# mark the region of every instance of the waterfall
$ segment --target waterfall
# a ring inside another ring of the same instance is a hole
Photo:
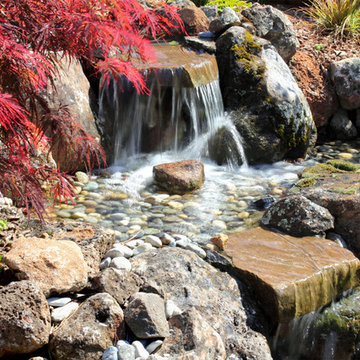
[[[196,159],[211,158],[220,164],[227,163],[232,167],[246,163],[240,135],[232,122],[225,114],[217,74],[216,62],[212,59],[199,60],[194,54],[179,47],[171,47],[172,58],[178,54],[182,63],[174,65],[162,64],[161,61],[170,57],[163,56],[170,50],[161,50],[160,63],[150,69],[143,70],[146,76],[149,94],[138,94],[134,87],[129,83],[125,77],[112,82],[111,86],[101,88],[99,113],[101,118],[111,117],[113,150],[113,165],[120,165],[125,163],[131,158],[142,153],[172,151],[179,157]],[[169,45],[165,45],[163,49],[169,49]]]

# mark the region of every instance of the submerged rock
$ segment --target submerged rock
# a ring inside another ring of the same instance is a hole
[[[186,160],[182,161],[158,165],[153,168],[153,172],[155,181],[160,187],[172,194],[181,194],[192,191],[201,187],[205,179],[204,170],[204,166],[201,162],[194,160]]]
[[[258,228],[241,233],[231,235],[225,249],[225,253],[232,258],[235,272],[240,279],[245,280],[251,284],[263,308],[272,319],[279,322],[285,322],[314,310],[329,303],[336,295],[360,283],[360,261],[349,251],[339,246],[334,242],[314,237],[297,238]]]
[[[49,337],[51,325],[49,308],[45,297],[39,288],[29,281],[22,281],[18,282],[13,282],[6,286],[0,288],[0,356],[29,353],[38,349],[47,344]]]
[[[216,56],[218,61],[221,86],[225,108],[231,111],[230,115],[243,139],[244,150],[249,163],[272,162],[288,158],[294,158],[305,157],[306,153],[314,146],[316,139],[316,130],[308,103],[293,77],[288,67],[272,45],[267,41],[252,35],[243,28],[235,26],[229,29],[216,40],[217,49]]]

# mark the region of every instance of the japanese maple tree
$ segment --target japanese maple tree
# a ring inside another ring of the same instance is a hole
[[[73,198],[72,188],[67,175],[50,166],[36,156],[39,150],[51,149],[55,144],[65,149],[69,147],[76,148],[77,163],[86,161],[89,169],[104,157],[103,150],[70,115],[65,105],[56,109],[50,107],[44,95],[46,88],[53,85],[53,80],[57,73],[56,64],[61,57],[77,58],[90,66],[104,77],[105,83],[119,75],[126,76],[140,92],[146,89],[143,76],[137,69],[138,63],[146,63],[153,60],[154,54],[150,41],[170,31],[181,24],[175,8],[167,5],[166,1],[106,0],[1,0],[0,8],[0,192],[4,195],[10,196],[20,205],[33,208],[41,219],[48,203],[44,185],[50,188],[54,201],[62,197]]]

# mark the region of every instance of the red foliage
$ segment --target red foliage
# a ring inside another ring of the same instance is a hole
[[[56,74],[56,64],[60,57],[78,58],[92,66],[104,75],[105,82],[113,76],[121,74],[133,82],[138,91],[146,90],[143,77],[137,70],[137,65],[153,61],[154,53],[149,39],[160,36],[181,23],[176,11],[164,1],[106,0],[2,0],[0,4],[0,179],[0,192],[15,199],[18,204],[33,208],[41,219],[46,208],[47,202],[44,184],[50,186],[54,201],[66,197],[72,199],[73,193],[68,177],[36,158],[37,149],[49,143],[50,149],[56,144],[65,148],[76,147],[78,163],[86,161],[89,169],[104,157],[102,149],[71,117],[65,106],[60,105],[59,109],[51,108],[45,99],[43,90],[52,85]]]

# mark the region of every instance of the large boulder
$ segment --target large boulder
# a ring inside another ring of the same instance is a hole
[[[88,269],[79,246],[72,241],[67,240],[57,241],[57,240],[32,237],[27,238],[23,237],[19,237],[14,240],[10,251],[5,254],[3,260],[8,267],[15,272],[18,278],[24,280],[30,280],[40,288],[46,296],[56,293],[57,294],[81,290],[86,286],[88,278]]]
[[[242,302],[241,294],[235,280],[227,274],[219,272],[192,252],[178,248],[164,247],[164,248],[138,255],[132,259],[132,270],[146,281],[154,284],[154,286],[162,290],[167,300],[173,300],[182,313],[169,318],[170,336],[165,339],[157,354],[161,356],[170,353],[175,359],[215,359],[217,353],[219,359],[224,358],[223,346],[225,347],[226,355],[246,359],[261,359],[266,360],[272,358],[265,337],[249,328],[247,324],[247,317]],[[204,334],[201,335],[200,329],[203,324]],[[201,320],[201,325],[197,322]]]
[[[334,242],[316,237],[306,237],[296,238],[291,236],[258,228],[229,236],[225,249],[225,254],[231,257],[234,265],[234,271],[237,277],[250,283],[264,310],[274,321],[287,322],[298,316],[303,315],[331,302],[336,295],[359,284],[360,280],[360,261],[348,250],[341,247]]]
[[[0,356],[29,353],[42,347],[48,343],[51,325],[49,308],[45,297],[41,291],[30,281],[21,281],[19,282],[13,282],[6,286],[0,288]]]
[[[209,28],[209,20],[204,11],[199,8],[192,2],[188,1],[182,5],[180,4],[180,8],[178,12],[183,23],[186,31],[188,35],[196,35],[200,32],[207,32]]]
[[[331,78],[334,83],[336,91],[340,101],[342,107],[347,110],[351,110],[356,109],[360,107],[360,58],[351,58],[335,62],[331,64]]]
[[[288,62],[296,52],[298,45],[298,41],[294,30],[292,24],[285,14],[279,10],[269,5],[265,6],[259,4],[255,4],[248,8],[244,9],[242,13],[243,16],[252,22],[255,28],[255,35],[265,39],[269,40],[276,49],[285,62]]]
[[[122,338],[124,331],[123,311],[114,299],[108,293],[99,293],[87,299],[72,316],[64,320],[61,324],[52,334],[49,345],[53,360],[96,360],[100,359],[104,351],[113,344],[113,340],[117,338]]]
[[[177,162],[162,164],[153,167],[154,179],[158,186],[173,194],[181,194],[192,191],[201,187],[205,179],[204,170],[204,165],[200,161],[192,160],[186,160]]]
[[[334,219],[328,210],[312,202],[303,196],[299,195],[294,195],[280,200],[270,207],[265,213],[261,220],[263,225],[272,227],[294,236],[304,236],[320,234],[334,227]]]
[[[278,161],[285,158],[295,158],[304,157],[314,145],[316,140],[316,130],[308,103],[293,77],[288,67],[269,42],[252,35],[243,28],[234,26],[221,35],[216,41],[217,49],[216,55],[218,62],[220,77],[220,83],[224,100],[225,108],[232,111],[231,116],[238,130],[243,138],[244,149],[249,163],[270,162]]]

